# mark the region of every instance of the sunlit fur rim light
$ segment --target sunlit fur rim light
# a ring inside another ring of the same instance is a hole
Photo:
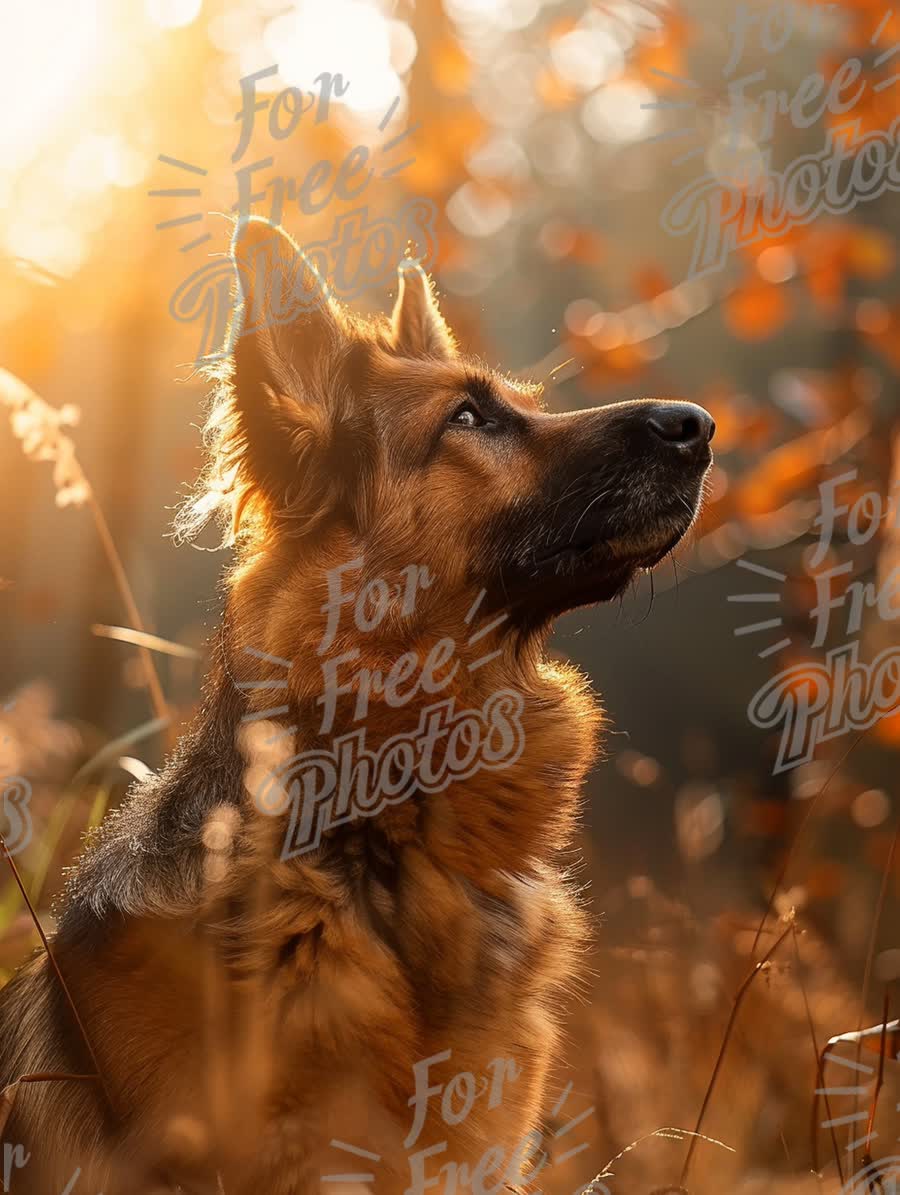
[[[260,485],[249,463],[247,436],[236,404],[234,356],[200,367],[199,372],[212,386],[208,412],[202,434],[208,461],[175,516],[172,535],[178,544],[194,540],[213,519],[223,531],[217,548],[235,547],[243,537],[265,537],[275,522],[291,521],[294,533],[310,532],[327,515],[338,479],[328,477],[327,470],[313,468],[312,454],[326,449],[351,411],[352,399],[345,368],[354,349],[346,350],[328,358],[329,368],[317,370],[308,367],[303,375],[296,374],[293,395],[277,395],[269,389],[269,403],[284,411],[283,427],[299,464],[294,482],[277,505]],[[396,354],[389,321],[385,316],[361,317],[329,299],[330,310],[359,348]],[[539,405],[544,391],[542,385],[504,374],[504,382]],[[472,385],[489,384],[490,370],[483,362],[473,359],[469,367]],[[241,320],[240,304],[233,321]],[[226,343],[234,343],[230,329]]]

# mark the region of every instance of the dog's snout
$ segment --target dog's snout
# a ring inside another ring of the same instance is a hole
[[[715,433],[715,422],[705,409],[693,403],[668,402],[651,405],[646,414],[646,424],[651,433],[660,440],[678,449],[692,454],[705,450]]]

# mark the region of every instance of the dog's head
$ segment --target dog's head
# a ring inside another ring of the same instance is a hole
[[[508,612],[510,626],[533,631],[572,607],[611,598],[621,592],[638,570],[653,566],[679,542],[697,514],[714,425],[704,409],[687,402],[637,401],[563,414],[544,411],[538,387],[513,381],[463,356],[439,311],[429,281],[417,265],[402,269],[393,318],[362,322],[329,298],[326,287],[283,231],[255,218],[238,226],[233,245],[243,301],[213,423],[216,477],[251,545],[262,543],[283,574],[261,584],[282,589],[295,566],[297,591],[310,588],[317,573],[361,557],[367,578],[395,578],[413,565],[435,578],[428,601],[457,601],[485,590],[488,606]]]

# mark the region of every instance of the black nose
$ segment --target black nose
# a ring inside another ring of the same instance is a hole
[[[685,402],[665,402],[651,405],[646,412],[647,426],[655,437],[688,454],[696,454],[706,449],[715,432],[715,424],[708,412],[698,405]]]

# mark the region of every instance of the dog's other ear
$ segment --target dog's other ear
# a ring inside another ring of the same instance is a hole
[[[230,334],[233,410],[239,422],[245,466],[257,485],[279,504],[290,500],[290,491],[295,487],[303,448],[320,435],[326,439],[329,422],[328,399],[333,387],[331,376],[350,338],[347,325],[315,263],[302,253],[286,232],[263,219],[254,217],[238,222],[230,248],[237,275],[234,322]]]
[[[396,350],[405,356],[416,357],[424,356],[447,359],[456,354],[455,340],[438,307],[429,278],[417,262],[403,261],[398,268],[399,290],[392,316],[393,339]]]

